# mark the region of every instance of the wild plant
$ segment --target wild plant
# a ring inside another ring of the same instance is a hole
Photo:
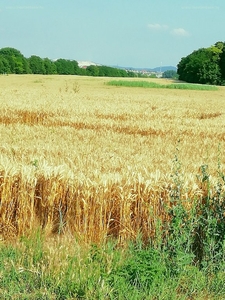
[[[188,210],[187,207],[191,207],[190,203],[186,203],[191,201],[191,199],[182,199],[182,197],[184,186],[184,181],[182,171],[182,165],[179,158],[179,147],[180,139],[176,148],[176,152],[173,161],[173,171],[171,175],[173,183],[170,192],[170,200],[165,209],[169,217],[169,221],[164,228],[165,233],[162,251],[164,251],[168,258],[167,262],[170,270],[175,274],[181,270],[186,265],[192,263],[194,256],[191,249],[193,241],[193,236],[192,232],[196,217],[193,213],[193,207]]]
[[[73,83],[72,89],[75,94],[79,92],[80,91],[80,87],[78,83]]]
[[[209,269],[216,267],[217,268],[221,267],[224,260],[225,240],[225,194],[224,190],[225,184],[225,179],[224,175],[221,171],[220,163],[218,166],[218,176],[217,181],[214,186],[212,185],[208,165],[205,164],[200,167],[201,175],[197,178],[200,182],[203,193],[201,199],[196,204],[196,212],[198,216],[197,223],[194,230],[195,234],[195,240],[193,246],[193,250],[196,256],[197,261],[200,266]]]

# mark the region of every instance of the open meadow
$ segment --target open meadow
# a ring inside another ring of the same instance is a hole
[[[69,76],[11,75],[0,77],[0,131],[1,135],[0,154],[0,181],[1,213],[0,234],[5,237],[23,234],[39,225],[49,233],[75,233],[87,241],[103,241],[109,236],[114,236],[122,240],[135,238],[139,232],[147,239],[153,234],[156,222],[159,218],[168,220],[165,207],[170,199],[173,188],[179,179],[179,197],[185,201],[188,210],[195,198],[200,198],[206,192],[201,179],[206,166],[210,177],[212,193],[218,178],[218,171],[224,172],[225,154],[225,87],[220,87],[215,91],[184,90],[170,89],[117,87],[106,85],[110,78],[100,78]],[[169,84],[171,81],[160,79],[145,79],[149,81]]]
[[[0,299],[175,299],[225,299],[225,169],[225,87],[209,90],[170,89],[159,86],[153,88],[129,87],[108,85],[112,78],[99,78],[74,76],[2,75],[0,81]],[[160,79],[143,79],[149,84],[171,85],[172,81]],[[137,83],[139,79],[122,79],[130,84],[131,80]]]

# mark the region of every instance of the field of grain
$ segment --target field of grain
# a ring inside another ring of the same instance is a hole
[[[170,221],[166,209],[175,190],[178,194],[177,198],[189,209],[194,201],[201,201],[208,190],[202,177],[202,166],[207,166],[207,171],[210,176],[210,193],[216,193],[215,187],[218,180],[218,171],[224,174],[225,155],[225,87],[219,87],[217,91],[208,91],[149,89],[107,86],[108,78],[99,78],[72,76],[11,75],[0,76],[0,237],[7,238],[27,233],[40,225],[47,234],[60,234],[67,233],[85,241],[103,242],[110,236],[116,237],[122,242],[128,239],[132,239],[141,233],[144,239],[154,236],[156,224],[159,220],[163,222]],[[145,79],[161,83],[164,79]]]

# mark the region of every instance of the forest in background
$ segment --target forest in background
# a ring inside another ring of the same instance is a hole
[[[225,42],[220,41],[211,46],[207,48],[201,48],[192,52],[192,53],[187,56],[182,58],[178,65],[177,72],[180,80],[192,83],[206,84],[217,85],[225,85]]]
[[[5,74],[38,74],[49,75],[53,74],[64,75],[83,75],[90,76],[113,77],[152,77],[152,75],[139,73],[128,70],[112,67],[100,65],[91,65],[84,68],[79,67],[77,60],[72,60],[60,58],[56,60],[52,60],[48,58],[42,58],[36,55],[33,55],[27,58],[17,49],[8,47],[0,49],[0,73]],[[182,58],[181,59],[177,66],[177,72],[173,71],[167,71],[162,74],[162,77],[167,78],[172,78],[191,83],[215,85],[225,85],[225,42],[220,41],[209,47],[205,48],[201,48]]]
[[[18,50],[10,47],[0,48],[0,73],[5,74],[37,74],[50,75],[54,74],[63,75],[77,75],[96,76],[119,77],[136,77],[137,75],[133,72],[107,66],[101,66],[91,65],[84,68],[79,68],[77,60],[72,60],[60,58],[54,61],[48,58],[42,58],[38,56],[34,55],[28,58],[24,57],[24,55]]]

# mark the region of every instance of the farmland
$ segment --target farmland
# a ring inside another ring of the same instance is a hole
[[[194,206],[197,210],[197,216],[205,217],[204,204],[207,209],[208,217],[215,208],[218,222],[224,222],[224,209],[225,119],[225,87],[220,87],[213,91],[111,86],[107,84],[110,78],[97,78],[73,76],[10,75],[0,77],[0,132],[1,136],[0,153],[0,235],[2,240],[9,240],[32,234],[39,227],[49,238],[61,236],[75,237],[82,243],[94,243],[102,245],[114,238],[121,246],[130,241],[135,241],[139,236],[145,244],[150,240],[152,245],[158,245],[159,233],[158,229],[162,230],[162,240],[166,241],[166,236],[170,234],[169,225],[173,220],[174,208],[178,207],[180,213],[191,212]],[[156,79],[145,79],[162,84],[170,84],[170,80]],[[182,222],[191,220],[185,217],[176,229],[184,227]],[[195,236],[203,235],[197,227]],[[204,254],[195,249],[196,256]],[[180,229],[178,235],[187,234]]]
[[[151,191],[152,196],[151,205],[159,211],[159,193],[167,197],[168,191],[167,187],[172,184],[175,165],[174,160],[176,156],[179,161],[186,198],[202,191],[196,179],[201,166],[207,164],[211,176],[217,177],[219,159],[222,168],[224,164],[225,129],[224,116],[225,110],[224,97],[225,91],[222,87],[217,91],[166,90],[114,87],[106,85],[107,78],[94,78],[45,76],[1,76],[1,106],[0,115],[1,137],[1,165],[2,181],[6,180],[8,184],[1,184],[2,206],[2,214],[11,234],[23,233],[25,229],[35,225],[22,223],[28,218],[28,222],[36,222],[39,217],[42,226],[50,230],[58,215],[49,211],[49,216],[45,217],[48,210],[71,204],[72,211],[66,222],[74,223],[73,208],[76,216],[85,227],[82,216],[100,210],[105,223],[103,227],[108,225],[109,214],[114,214],[118,224],[110,224],[111,229],[124,239],[135,230],[139,230],[137,222],[138,216],[130,222],[130,213],[135,213],[129,205],[138,197],[143,202]],[[23,205],[21,209],[13,208],[19,213],[13,225],[6,222],[12,221],[6,209],[8,199],[18,198],[17,206]],[[43,202],[48,206],[42,217],[38,216],[38,201]],[[92,228],[88,225],[83,229],[89,240]],[[94,237],[101,239],[107,235],[107,227],[102,235]],[[125,229],[119,219],[123,213]],[[75,199],[79,199],[81,208],[76,207]],[[89,209],[85,212],[82,202],[87,204]],[[141,188],[144,194],[136,191],[132,194],[132,189],[137,190]],[[122,209],[128,210],[128,221]],[[137,203],[135,210],[140,209]]]

